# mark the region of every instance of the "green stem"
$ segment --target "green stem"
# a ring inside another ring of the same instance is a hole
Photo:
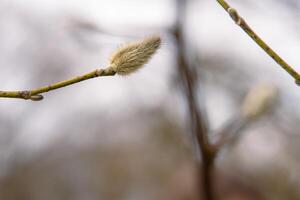
[[[43,100],[43,96],[39,94],[44,93],[64,87],[89,79],[101,76],[112,76],[116,74],[116,72],[114,68],[108,67],[109,68],[102,69],[98,69],[86,74],[72,78],[70,79],[55,83],[51,85],[38,88],[30,90],[20,91],[0,91],[0,97],[9,98],[18,98],[27,100],[28,99],[35,101]]]
[[[273,60],[277,63],[287,72],[294,78],[297,84],[300,84],[300,77],[299,73],[295,70],[286,62],[269,46],[253,31],[243,18],[239,15],[237,11],[233,8],[224,0],[217,0],[217,1],[228,13],[231,17],[236,23],[239,26],[262,48]]]

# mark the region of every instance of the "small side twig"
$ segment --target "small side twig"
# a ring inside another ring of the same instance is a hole
[[[46,86],[31,90],[19,91],[0,91],[0,97],[9,98],[16,98],[28,100],[39,101],[43,99],[42,93],[44,93],[64,87],[77,83],[90,79],[97,77],[104,76],[112,76],[116,74],[121,75],[127,75],[138,70],[140,68],[146,63],[147,63],[152,56],[160,46],[161,40],[159,36],[152,36],[140,41],[135,42],[131,43],[125,45],[120,48],[111,56],[109,66],[103,69],[97,69],[89,73],[66,80],[52,84],[53,85]]]
[[[232,8],[225,0],[217,0],[217,1],[228,13],[238,26],[239,26],[252,38],[254,42],[258,44],[269,56],[287,72],[294,78],[296,83],[300,86],[300,74],[284,60],[268,45],[256,34],[246,22],[239,14],[236,9]]]
[[[235,117],[229,121],[219,130],[215,133],[213,134],[217,136],[215,137],[218,137],[217,141],[213,144],[213,148],[216,155],[222,150],[224,146],[228,145],[234,140],[236,140],[237,136],[240,132],[247,124],[247,120],[245,120],[238,115],[239,116]]]

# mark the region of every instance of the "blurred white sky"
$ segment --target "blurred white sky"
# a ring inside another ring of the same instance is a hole
[[[133,110],[129,107],[136,105],[137,102],[141,102],[145,105],[154,106],[169,100],[173,104],[169,106],[184,107],[178,99],[168,99],[170,74],[176,69],[171,58],[173,52],[172,45],[168,39],[163,42],[162,48],[146,68],[130,77],[123,78],[115,77],[99,81],[92,80],[64,90],[64,92],[54,92],[45,95],[46,99],[41,103],[5,99],[0,102],[0,109],[10,109],[9,118],[22,114],[22,110],[36,108],[23,126],[18,141],[34,149],[43,145],[61,133],[57,124],[71,112],[86,110],[111,108],[109,112],[120,112],[120,116],[126,116]],[[293,82],[290,76],[286,73],[247,37],[233,22],[222,8],[214,1],[196,1],[189,7],[188,28],[188,34],[199,47],[202,54],[231,57],[234,61],[237,57],[253,66],[249,70],[257,82],[261,81],[265,82],[270,81],[280,87],[285,105],[296,113],[300,113],[300,108],[297,104],[300,98],[300,89]],[[20,10],[43,20],[51,20],[51,16],[70,14],[75,15],[77,14],[98,24],[109,28],[122,27],[154,27],[168,26],[173,23],[174,11],[172,0],[111,0],[107,1],[101,0],[71,0],[67,1],[57,0],[2,0],[3,5],[11,9]],[[243,1],[231,0],[231,4],[239,10],[241,15],[246,19],[256,32],[270,44],[290,64],[300,71],[300,59],[298,55],[300,51],[299,24],[296,18],[297,14],[293,13],[287,8],[271,0],[252,0],[250,6]],[[213,98],[209,105],[210,115],[214,122],[220,124],[228,114],[227,106],[231,104],[226,100],[222,101],[218,98]],[[97,66],[108,57],[115,46],[102,51]],[[74,66],[73,73],[86,72],[87,70]],[[24,81],[10,83],[7,78],[8,85],[22,86]],[[63,109],[56,109],[58,102],[62,105]],[[95,55],[93,55],[94,60],[86,65],[96,63]],[[94,93],[95,88],[99,89],[99,93]],[[216,109],[216,105],[225,110]],[[77,94],[88,94],[81,96]],[[70,103],[69,98],[73,99]],[[92,99],[89,95],[93,95]]]
[[[172,22],[173,18],[174,10],[170,9],[170,4],[172,7],[172,0],[150,0],[152,1],[143,0],[76,0],[64,1],[58,0],[17,0],[16,3],[26,7],[29,6],[35,9],[36,12],[44,13],[46,11],[57,13],[64,12],[78,13],[86,16],[97,21],[102,25],[106,25],[110,26],[113,25],[117,26],[120,25],[124,26],[124,24],[131,25],[145,25],[145,23],[151,26],[155,26]]]

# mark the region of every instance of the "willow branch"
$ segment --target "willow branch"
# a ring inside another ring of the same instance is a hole
[[[42,100],[44,96],[40,95],[40,94],[44,93],[64,87],[87,80],[93,78],[101,76],[112,76],[116,74],[116,72],[113,67],[109,67],[105,69],[97,69],[89,73],[66,80],[59,82],[46,86],[30,90],[18,91],[0,91],[0,97],[11,98],[18,98],[27,100],[28,99],[36,101]]]
[[[16,98],[28,100],[39,101],[43,99],[42,93],[44,93],[61,88],[84,81],[90,79],[95,78],[101,76],[114,76],[115,74],[122,75],[127,75],[140,69],[143,65],[147,63],[148,61],[160,46],[161,40],[159,36],[152,36],[140,41],[135,42],[127,44],[123,46],[114,52],[110,59],[110,62],[107,68],[101,69],[97,69],[93,71],[83,75],[59,82],[46,86],[30,90],[18,91],[0,91],[0,97],[9,98]]]
[[[300,85],[300,74],[284,60],[268,45],[255,33],[242,17],[238,14],[237,10],[233,8],[224,0],[217,0],[218,3],[226,10],[233,20],[239,26],[252,38],[254,42],[262,48],[269,56],[287,72],[294,78],[296,83]]]

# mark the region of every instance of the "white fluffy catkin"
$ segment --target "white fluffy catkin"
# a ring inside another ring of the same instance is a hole
[[[152,36],[142,40],[130,43],[123,45],[113,53],[110,59],[110,64],[109,62],[110,67],[114,68],[117,74],[120,75],[127,75],[140,69],[143,65],[147,63],[161,45],[161,40],[159,36]]]

